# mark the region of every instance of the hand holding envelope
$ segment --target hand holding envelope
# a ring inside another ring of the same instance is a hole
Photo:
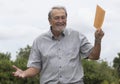
[[[105,10],[103,9],[98,5],[97,5],[96,9],[96,13],[94,23],[94,27],[97,29],[101,28],[103,23],[105,14]]]

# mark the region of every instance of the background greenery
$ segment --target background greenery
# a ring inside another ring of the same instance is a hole
[[[84,74],[85,72],[84,80],[85,84],[120,84],[120,54],[119,52],[117,57],[116,55],[116,59],[115,57],[113,61],[113,66],[109,66],[107,62],[102,60],[103,61],[96,61],[84,59],[82,61],[84,68]],[[9,58],[11,58],[11,53],[7,52],[6,53],[0,52],[0,84],[39,84],[39,74],[36,76],[32,78],[21,79],[17,78],[12,75],[12,72],[14,72],[14,68],[13,70],[12,65],[15,65],[24,70],[26,69],[26,66],[30,51],[31,47],[28,45],[24,48],[20,48],[17,52],[16,58],[17,57],[15,61],[13,61]]]

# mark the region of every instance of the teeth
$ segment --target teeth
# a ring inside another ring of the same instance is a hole
[[[62,24],[58,24],[58,26],[65,26]]]

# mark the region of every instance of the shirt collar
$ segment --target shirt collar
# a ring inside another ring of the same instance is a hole
[[[52,26],[50,26],[49,34],[52,39],[55,39],[53,33],[51,32],[52,28]],[[62,37],[64,37],[66,33],[66,29],[64,29],[64,30],[61,34]]]

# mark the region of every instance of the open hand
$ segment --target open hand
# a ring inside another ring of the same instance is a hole
[[[24,71],[14,65],[12,67],[17,71],[12,73],[15,77],[24,78],[25,78],[25,74]]]

